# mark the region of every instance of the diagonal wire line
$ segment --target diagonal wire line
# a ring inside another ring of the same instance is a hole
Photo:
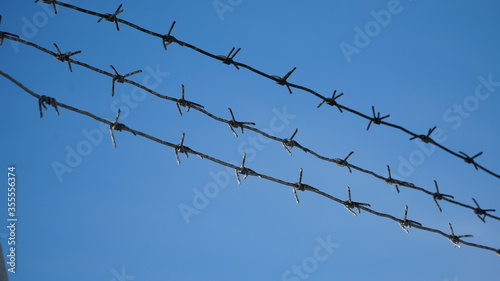
[[[297,130],[290,139],[276,137],[258,129],[244,124],[238,124],[237,126],[257,133],[267,138],[281,143],[291,156],[290,148],[297,147],[305,152],[325,161],[334,163],[342,167],[347,167],[351,172],[351,168],[379,179],[390,185],[395,185],[399,193],[398,185],[421,191],[433,198],[439,210],[443,211],[436,200],[443,200],[459,206],[473,210],[475,215],[480,214],[500,221],[500,217],[491,214],[478,207],[476,207],[454,200],[453,195],[443,194],[436,192],[432,192],[422,187],[417,186],[413,183],[394,179],[390,177],[387,178],[370,170],[357,166],[347,161],[352,152],[344,159],[336,158],[330,158],[322,155],[304,146],[293,140]],[[176,105],[186,106],[194,109],[217,121],[228,124],[232,130],[231,124],[232,120],[228,120],[217,116],[204,109],[202,105],[188,101],[184,99],[184,87],[182,87],[183,91],[182,99],[178,99],[160,94],[145,86],[128,79],[123,78],[123,82],[128,83],[146,91],[160,98],[176,102]],[[11,40],[19,42],[36,48],[55,57],[58,54],[34,43],[12,36],[6,35],[5,38]],[[68,62],[78,65],[110,77],[115,77],[116,75],[85,63],[67,57]],[[182,115],[180,108],[178,107],[179,113]]]
[[[42,0],[44,3],[66,7],[80,12],[99,17],[101,19],[106,19],[109,21],[114,21],[118,30],[118,22],[131,27],[147,34],[157,37],[162,38],[163,42],[168,41],[168,44],[172,43],[176,43],[181,46],[185,46],[198,52],[204,55],[223,62],[226,64],[232,64],[238,68],[242,67],[269,79],[274,81],[280,85],[285,85],[288,89],[291,94],[291,88],[299,89],[309,93],[319,98],[323,101],[328,101],[329,99],[309,88],[288,82],[284,78],[277,76],[268,74],[262,71],[243,63],[235,61],[231,58],[215,55],[191,44],[182,41],[170,35],[175,22],[173,23],[169,33],[165,35],[154,32],[122,19],[116,18],[116,14],[120,11],[121,5],[114,14],[103,14],[85,9],[66,3],[53,0]],[[471,157],[462,152],[456,152],[436,142],[429,137],[421,134],[417,134],[402,126],[384,121],[376,116],[371,117],[353,109],[335,102],[335,105],[339,108],[354,114],[378,125],[383,125],[400,130],[411,136],[411,139],[418,138],[427,143],[429,143],[463,160],[468,164],[472,164],[476,170],[480,169],[495,177],[500,178],[500,174],[494,172],[475,162],[474,158],[482,154]],[[286,75],[287,76],[296,69],[295,68]]]
[[[296,190],[303,191],[309,191],[320,195],[345,206],[348,202],[333,196],[307,184],[302,183],[302,168],[300,172],[299,182],[295,183],[290,182],[257,172],[248,168],[243,168],[243,166],[237,166],[214,157],[183,146],[183,153],[187,153],[199,156],[200,158],[209,160],[223,166],[231,168],[237,171],[246,170],[247,175],[255,176],[270,181],[286,186],[291,186],[296,195]],[[496,249],[492,247],[465,241],[461,238],[474,236],[470,235],[455,235],[450,225],[451,235],[440,230],[423,226],[422,224],[414,222],[411,226],[418,229],[439,234],[445,237],[456,246],[460,247],[459,243],[473,247],[494,252],[500,257],[500,249]],[[58,102],[52,97],[54,106],[58,106],[87,116],[110,126],[117,126],[117,119],[110,121],[83,110]],[[177,144],[162,140],[146,133],[130,128],[120,123],[122,131],[127,131],[135,135],[138,135],[158,143],[176,149],[180,148]],[[392,220],[400,224],[407,221],[406,214],[403,220],[391,215],[376,211],[363,205],[359,204],[358,208],[374,215]],[[9,75],[0,70],[0,74],[21,88],[32,96],[40,100],[45,97],[37,94]]]

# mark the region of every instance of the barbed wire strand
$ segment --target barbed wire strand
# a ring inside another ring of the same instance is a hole
[[[244,166],[244,160],[241,166],[237,166],[214,157],[192,149],[183,145],[184,136],[182,137],[180,146],[137,130],[130,128],[123,124],[118,122],[119,111],[114,121],[110,121],[83,110],[58,102],[55,98],[50,97],[53,106],[67,109],[94,119],[108,125],[114,130],[127,131],[137,136],[141,136],[155,142],[173,148],[176,152],[182,146],[182,153],[191,154],[195,155],[203,159],[206,159],[223,166],[233,169],[238,173],[247,176],[253,176],[268,180],[282,185],[291,187],[298,204],[297,191],[309,191],[320,195],[338,203],[346,207],[355,207],[377,216],[387,218],[407,227],[411,227],[439,234],[447,238],[456,247],[460,247],[459,243],[477,248],[491,251],[500,256],[500,249],[496,249],[492,247],[469,242],[465,241],[460,238],[473,237],[472,235],[455,235],[450,223],[451,234],[448,234],[440,230],[424,226],[416,221],[408,220],[406,216],[407,210],[406,210],[404,218],[400,219],[392,215],[376,211],[368,207],[368,203],[352,202],[349,190],[349,200],[342,200],[318,189],[310,185],[302,183],[302,169],[300,169],[299,181],[294,183],[283,180],[257,172]],[[39,95],[34,92],[12,77],[0,70],[0,74],[15,84],[29,94],[39,100],[46,96]],[[112,137],[113,145],[116,143]],[[408,232],[406,228],[404,232]]]
[[[452,195],[438,193],[436,180],[435,182],[437,192],[432,192],[422,187],[417,186],[413,183],[395,179],[391,177],[390,171],[390,167],[387,166],[388,170],[388,178],[369,170],[355,165],[346,161],[353,153],[352,151],[345,159],[326,157],[300,144],[293,139],[299,130],[297,128],[290,138],[280,138],[269,134],[250,125],[254,124],[250,122],[239,122],[234,119],[229,120],[219,117],[208,111],[200,104],[185,99],[185,86],[181,84],[182,88],[181,98],[179,99],[161,94],[141,84],[125,78],[127,76],[140,72],[140,70],[138,70],[123,76],[119,75],[114,67],[110,65],[115,74],[108,72],[83,62],[72,59],[69,56],[62,60],[58,58],[61,53],[57,47],[58,53],[53,52],[41,46],[14,36],[9,35],[5,35],[4,38],[31,46],[41,51],[51,55],[58,60],[62,62],[67,61],[69,65],[73,64],[82,66],[86,68],[107,76],[113,78],[112,97],[114,94],[114,82],[128,83],[146,91],[160,98],[175,102],[178,112],[182,117],[182,112],[180,107],[187,107],[187,112],[191,108],[202,113],[215,120],[227,124],[235,136],[238,136],[232,128],[237,128],[246,129],[257,133],[267,138],[281,143],[287,152],[292,155],[291,148],[297,147],[321,160],[334,163],[342,167],[347,167],[351,173],[351,168],[379,179],[390,185],[394,185],[399,194],[399,186],[402,186],[421,191],[433,198],[437,206],[439,211],[443,211],[436,200],[443,200],[459,206],[473,210],[475,215],[480,214],[479,218],[485,222],[483,217],[487,216],[493,219],[500,221],[500,217],[487,213],[495,210],[490,209],[482,210],[476,203],[476,207],[454,200]],[[72,52],[65,53],[74,54],[81,53],[79,51],[71,53]],[[232,109],[229,110],[232,116]]]
[[[205,109],[203,105],[190,101],[186,100],[184,91],[185,87],[182,84],[182,91],[180,99],[163,95],[143,85],[124,78],[140,71],[140,70],[135,71],[124,76],[119,75],[115,68],[110,65],[115,74],[110,73],[96,67],[83,62],[72,59],[68,56],[63,60],[59,59],[60,52],[58,48],[58,53],[53,52],[41,46],[14,36],[5,35],[4,38],[31,46],[41,51],[51,55],[58,60],[62,62],[67,61],[68,65],[75,64],[113,78],[113,82],[128,83],[160,98],[175,102],[178,112],[182,117],[182,112],[180,107],[187,107],[187,111],[192,108],[219,122],[226,123],[236,137],[238,136],[232,128],[238,128],[250,130],[267,138],[281,143],[287,152],[292,155],[291,149],[296,146],[303,151],[312,155],[319,159],[337,164],[338,166],[347,167],[351,173],[351,168],[374,177],[383,181],[388,184],[396,186],[396,189],[399,193],[399,186],[403,186],[423,192],[433,198],[440,212],[443,211],[436,200],[443,200],[459,206],[473,210],[475,215],[482,214],[478,217],[484,222],[483,216],[487,216],[493,219],[500,221],[500,217],[487,213],[495,210],[486,210],[480,209],[478,205],[475,207],[454,200],[452,195],[438,193],[436,180],[435,182],[437,192],[432,192],[413,183],[395,179],[390,176],[390,167],[387,167],[389,176],[385,177],[372,171],[355,165],[346,161],[353,153],[352,151],[345,159],[326,157],[300,144],[293,139],[299,130],[297,128],[290,139],[276,137],[254,127],[248,126],[254,124],[250,122],[239,122],[234,119],[229,120],[219,117]],[[81,52],[79,51],[65,54],[76,54]],[[112,88],[112,95],[114,95],[114,85]]]
[[[211,58],[221,61],[226,64],[232,64],[238,69],[242,67],[276,82],[277,84],[286,86],[289,92],[292,93],[291,88],[299,89],[309,93],[321,99],[321,103],[326,103],[333,106],[334,105],[339,109],[350,112],[369,121],[368,130],[371,124],[383,125],[397,129],[411,136],[410,140],[418,138],[426,143],[431,144],[463,160],[468,164],[472,164],[476,170],[480,169],[495,177],[500,178],[500,174],[494,172],[475,162],[474,158],[482,154],[481,152],[472,157],[460,151],[456,152],[434,141],[429,135],[417,134],[402,126],[381,120],[390,115],[380,118],[380,113],[376,116],[372,106],[373,114],[373,118],[356,110],[340,104],[333,98],[328,98],[307,87],[288,82],[287,79],[296,68],[294,68],[282,77],[268,74],[255,68],[243,63],[235,61],[233,58],[239,50],[231,56],[232,51],[226,56],[212,54],[200,48],[186,42],[180,40],[170,34],[175,24],[175,20],[167,34],[160,34],[144,28],[125,20],[117,18],[116,15],[124,11],[121,4],[114,14],[103,14],[85,9],[66,3],[53,0],[42,0],[42,2],[53,5],[57,5],[72,9],[80,12],[99,17],[99,21],[103,19],[115,23],[117,30],[119,31],[118,23],[124,24],[142,32],[162,39],[164,48],[171,43],[177,43],[178,45],[187,47]]]

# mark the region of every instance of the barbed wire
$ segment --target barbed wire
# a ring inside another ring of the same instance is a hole
[[[402,126],[384,121],[383,120],[391,115],[386,115],[380,118],[380,111],[376,116],[374,106],[372,106],[372,117],[364,114],[356,110],[340,104],[336,100],[340,95],[335,98],[335,90],[332,98],[328,98],[307,87],[288,82],[287,79],[296,69],[295,67],[283,77],[268,74],[255,68],[243,63],[235,61],[234,58],[241,49],[240,47],[235,53],[233,47],[227,56],[213,54],[186,42],[182,41],[171,35],[171,33],[176,22],[173,22],[167,34],[162,34],[146,29],[128,21],[117,18],[117,15],[123,12],[121,3],[117,10],[112,14],[107,13],[103,14],[66,3],[53,0],[42,0],[42,2],[53,6],[56,14],[56,5],[66,7],[80,12],[99,17],[98,23],[103,19],[110,22],[114,22],[117,30],[119,31],[119,23],[129,26],[142,32],[162,39],[162,43],[165,50],[172,43],[177,43],[178,45],[187,47],[200,53],[229,65],[233,65],[238,69],[242,67],[269,79],[275,81],[278,85],[286,86],[290,94],[292,94],[291,88],[299,89],[309,93],[321,99],[321,103],[317,107],[325,103],[331,106],[336,106],[340,111],[344,110],[352,113],[369,121],[367,128],[368,131],[372,123],[378,125],[383,125],[397,129],[411,136],[410,140],[417,138],[421,140],[425,143],[433,145],[463,160],[468,164],[472,164],[476,170],[480,169],[495,177],[500,178],[500,174],[494,172],[475,162],[475,158],[482,155],[482,151],[478,153],[472,157],[461,151],[456,152],[434,141],[430,136],[432,128],[427,135],[415,133]]]
[[[492,247],[465,241],[461,238],[473,237],[473,235],[455,235],[451,223],[449,223],[450,233],[446,233],[440,230],[424,226],[419,222],[407,219],[408,206],[405,207],[404,217],[400,219],[389,214],[376,211],[370,208],[370,204],[356,202],[352,201],[350,189],[348,186],[348,200],[343,200],[302,182],[303,170],[300,169],[298,182],[290,182],[257,172],[245,166],[245,154],[243,154],[242,164],[237,166],[214,157],[192,149],[184,145],[184,132],[180,144],[175,144],[155,137],[145,133],[128,127],[124,124],[117,122],[120,114],[119,109],[115,121],[109,121],[91,113],[57,101],[55,98],[37,94],[9,75],[0,70],[0,74],[18,86],[26,92],[40,101],[38,102],[50,100],[49,104],[57,110],[57,107],[64,108],[92,118],[109,126],[113,146],[116,147],[113,131],[127,131],[137,136],[141,136],[157,143],[173,148],[178,162],[179,161],[177,153],[190,154],[196,155],[202,159],[207,159],[220,165],[234,169],[238,182],[240,182],[239,175],[259,177],[282,185],[291,187],[294,196],[297,203],[300,202],[296,191],[309,191],[320,195],[344,206],[350,212],[356,214],[350,209],[357,208],[359,213],[363,210],[374,215],[387,218],[398,223],[405,232],[409,233],[408,229],[412,227],[426,231],[436,233],[446,238],[456,247],[460,247],[460,244],[491,251],[500,256],[500,249],[496,249]]]
[[[437,200],[446,201],[459,206],[473,210],[476,215],[480,214],[479,218],[484,222],[486,216],[500,221],[500,217],[488,213],[496,210],[490,209],[482,210],[476,202],[476,207],[454,200],[454,196],[440,193],[436,181],[434,181],[436,188],[436,193],[412,183],[392,178],[389,165],[387,168],[389,177],[385,177],[372,171],[353,164],[346,160],[355,152],[351,152],[343,159],[326,157],[305,146],[298,143],[294,138],[298,132],[297,128],[290,138],[282,138],[271,135],[250,125],[256,125],[251,122],[237,122],[232,111],[229,107],[228,109],[232,119],[226,119],[219,117],[205,109],[203,105],[185,99],[185,87],[181,84],[181,98],[179,99],[161,94],[143,85],[125,78],[142,71],[140,69],[121,76],[111,64],[110,66],[114,73],[107,72],[94,66],[70,58],[72,55],[81,53],[81,51],[73,52],[69,52],[62,54],[56,44],[54,43],[58,53],[56,53],[39,45],[11,35],[5,35],[4,38],[31,46],[54,57],[56,59],[62,62],[68,61],[69,70],[72,72],[71,63],[81,66],[112,78],[112,84],[111,95],[114,96],[115,82],[122,83],[127,83],[135,86],[163,99],[175,102],[178,111],[181,117],[182,115],[181,107],[186,107],[188,112],[192,108],[217,121],[227,124],[234,136],[238,137],[237,133],[233,129],[240,128],[242,133],[246,129],[257,133],[267,138],[281,143],[288,154],[292,155],[291,149],[295,147],[299,148],[303,151],[312,155],[321,160],[334,163],[341,167],[347,167],[350,173],[353,169],[372,176],[383,181],[387,184],[395,186],[398,193],[400,192],[399,185],[420,191],[432,197],[441,213],[442,209]],[[332,99],[334,99],[340,96],[335,97],[335,92]]]

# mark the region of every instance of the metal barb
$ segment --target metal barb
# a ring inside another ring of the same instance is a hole
[[[121,111],[119,108],[118,111],[114,121],[109,125],[110,136],[112,141],[113,148],[116,148],[116,143],[115,138],[113,132],[113,130],[120,130],[121,132],[121,129],[118,122],[119,117],[121,113]]]
[[[344,93],[340,93],[337,97],[336,94],[337,90],[334,90],[333,95],[332,93],[332,98],[326,98],[322,101],[320,103],[317,107],[318,108],[322,106],[325,102],[328,105],[332,106],[336,106],[342,114],[342,112],[343,112],[340,106],[336,101],[337,98],[341,97]]]
[[[304,191],[305,190],[302,184],[302,178],[303,170],[304,169],[300,168],[299,173],[299,181],[292,186],[292,190],[297,204],[301,203],[300,202],[300,201],[297,194],[297,190],[302,191]]]
[[[140,73],[143,71],[141,70],[137,70],[129,73],[125,75],[120,75],[117,71],[113,65],[110,65],[115,74],[112,79],[112,96],[114,96],[115,90],[115,82],[122,83],[126,82],[125,81],[125,78],[135,74]]]
[[[5,35],[13,36],[14,37],[19,38],[19,36],[18,35],[7,32],[0,31],[0,45],[4,44],[3,43],[3,41],[5,37]],[[0,14],[0,25],[1,23],[2,17]]]
[[[121,30],[119,28],[118,22],[117,15],[123,12],[125,10],[121,9],[122,5],[121,3],[113,14],[106,13],[99,18],[97,22],[99,23],[100,22],[104,19],[107,21],[112,22],[114,22],[117,30],[117,31]]]
[[[174,20],[167,34],[163,35],[162,39],[162,43],[165,50],[167,50],[167,46],[174,42],[177,42],[176,38],[173,36],[171,36],[171,33],[176,23]]]
[[[63,54],[56,43],[53,43],[57,51],[57,54],[53,58],[62,62],[67,61],[70,73],[71,71],[72,73],[72,68],[70,58],[72,56],[78,54],[82,52],[81,50],[74,52],[67,52]]]
[[[195,106],[200,108],[204,108],[205,107],[201,105],[187,100],[185,100],[185,88],[183,84],[181,84],[182,88],[181,98],[179,99],[177,99],[176,104],[177,109],[180,115],[181,116],[182,116],[182,112],[180,108],[181,106],[183,107],[187,107],[187,110],[185,111],[189,112],[190,108]]]
[[[53,9],[55,14],[57,14],[56,4],[54,0],[42,0],[42,3],[51,4],[52,4]],[[35,0],[34,3],[40,2],[39,1],[39,0]]]
[[[290,87],[287,81],[287,80],[292,73],[296,70],[296,67],[295,67],[290,71],[285,75],[286,76],[281,77],[273,75],[272,77],[276,79],[276,83],[280,85],[285,85],[287,88],[290,94],[292,94],[291,88]]]
[[[478,157],[478,156],[482,155],[483,152],[480,152],[473,156],[474,157],[469,157],[468,155],[461,151],[458,152],[463,155],[464,155],[464,161],[469,164],[473,164],[476,170],[478,170],[478,167],[474,160],[474,158]]]
[[[369,129],[372,123],[377,124],[375,125],[380,125],[383,119],[390,117],[390,114],[386,115],[382,117],[380,117],[380,113],[379,111],[376,115],[375,112],[374,106],[372,106],[372,109],[373,117],[371,118],[366,130],[370,130]]]
[[[440,206],[437,201],[437,200],[441,200],[445,197],[449,197],[453,199],[455,198],[451,195],[445,194],[441,194],[439,191],[438,185],[436,180],[434,180],[435,185],[436,189],[436,192],[432,194],[434,201],[438,208],[441,213],[442,211],[442,210]]]
[[[360,206],[364,206],[371,207],[371,205],[367,203],[363,203],[357,202],[352,201],[350,188],[351,187],[347,186],[348,196],[348,200],[343,202],[344,207],[352,214],[355,216],[357,216],[353,209],[356,208],[357,208],[359,215],[361,208],[360,210]]]
[[[180,144],[179,144],[174,147],[174,152],[176,157],[177,165],[180,165],[181,162],[178,154],[181,153],[185,154],[186,158],[190,157],[189,156],[188,152],[191,150],[187,147],[183,145],[185,136],[185,133],[183,132],[181,137]]]
[[[417,138],[421,139],[424,143],[434,143],[434,141],[430,138],[430,134],[436,129],[436,126],[432,127],[434,128],[429,129],[427,135],[416,135],[410,138],[410,140]]]
[[[413,226],[417,226],[421,227],[422,225],[422,224],[416,221],[407,219],[408,207],[409,206],[405,205],[405,211],[403,219],[399,220],[399,222],[398,222],[401,228],[407,233],[409,233],[409,230],[407,230]]]
[[[470,237],[474,237],[474,236],[469,234],[467,235],[455,235],[452,226],[450,222],[449,225],[449,226],[451,234],[449,235],[448,236],[448,240],[456,247],[460,248],[459,242],[460,244],[460,238]]]
[[[44,117],[43,116],[43,112],[42,108],[43,106],[43,109],[47,110],[47,105],[54,107],[55,111],[56,111],[56,115],[59,115],[56,99],[54,98],[43,95],[39,97],[39,104],[40,118]]]
[[[385,179],[385,182],[390,185],[394,185],[396,187],[396,191],[399,193],[400,193],[399,186],[399,181],[392,178],[391,173],[390,167],[391,166],[387,165],[388,173],[388,178]]]
[[[229,111],[232,119],[229,122],[228,120],[228,125],[230,129],[235,137],[238,137],[237,133],[235,132],[233,128],[240,128],[242,133],[244,133],[244,129],[243,125],[255,125],[255,123],[251,122],[242,122],[236,121],[233,113],[231,109],[232,108],[228,108]]]
[[[295,141],[293,139],[297,133],[298,132],[298,128],[296,128],[296,129],[292,135],[289,139],[285,139],[282,141],[282,145],[286,151],[287,151],[290,156],[292,156],[291,149],[295,146],[299,144]]]
[[[485,220],[487,212],[494,212],[497,210],[493,209],[481,209],[479,205],[475,199],[473,197],[472,199],[477,207],[474,209],[474,213],[476,214],[479,219],[485,223],[487,222]]]
[[[235,48],[233,47],[230,51],[228,55],[226,56],[217,56],[222,59],[222,63],[229,65],[232,64],[239,70],[239,68],[237,64],[233,61],[234,57],[236,56],[241,49],[242,48],[238,48],[234,53]]]
[[[125,129],[128,129],[128,127],[121,123],[118,123],[118,120],[121,113],[121,111],[119,108],[118,111],[114,121],[109,125],[109,129],[111,140],[112,140],[113,148],[116,148],[117,144],[116,146],[115,138],[113,132],[115,130],[120,132]],[[135,135],[137,134],[133,131],[130,132]]]
[[[347,161],[350,156],[355,152],[353,151],[352,151],[343,159],[338,159],[340,158],[335,159],[338,166],[347,167],[350,173],[352,173],[352,171],[348,162]]]
[[[244,180],[250,175],[255,175],[261,178],[261,175],[257,174],[257,173],[250,169],[245,167],[246,156],[246,152],[243,153],[242,161],[241,165],[237,168],[233,170],[235,170],[235,174],[237,181],[238,185],[241,185],[241,181],[239,175],[242,174]]]

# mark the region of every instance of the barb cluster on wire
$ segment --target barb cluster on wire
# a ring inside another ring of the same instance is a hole
[[[238,179],[240,174],[247,176],[254,176],[286,186],[292,187],[293,194],[298,204],[299,202],[297,191],[306,191],[313,192],[336,202],[344,206],[352,213],[352,208],[357,208],[359,212],[363,210],[374,215],[387,218],[396,222],[408,233],[407,228],[411,227],[422,230],[439,234],[447,239],[456,247],[460,247],[461,244],[495,252],[500,257],[500,249],[496,249],[492,247],[464,241],[463,238],[473,237],[473,235],[455,235],[455,234],[450,222],[449,226],[451,234],[448,234],[440,230],[423,226],[423,224],[407,218],[408,207],[406,207],[404,218],[400,219],[389,214],[379,212],[371,209],[369,204],[356,202],[351,200],[350,188],[348,188],[349,198],[346,202],[340,199],[302,182],[303,176],[303,169],[299,170],[299,181],[295,183],[290,182],[257,172],[245,166],[245,155],[243,155],[243,160],[241,166],[237,166],[214,157],[197,151],[184,146],[184,134],[179,145],[165,141],[140,131],[130,128],[125,125],[118,122],[119,111],[114,121],[110,121],[83,110],[56,101],[55,98],[50,97],[51,103],[55,108],[59,107],[67,109],[92,118],[109,126],[111,130],[127,131],[135,135],[141,136],[157,143],[173,148],[178,153],[193,154],[216,163],[234,169],[237,173],[236,175]],[[29,94],[39,100],[43,99],[43,96],[37,94],[26,87],[18,81],[0,70],[0,74],[21,88]],[[114,136],[111,134],[113,146],[115,146]]]
[[[427,143],[434,145],[447,152],[463,160],[468,164],[472,164],[476,170],[480,169],[495,177],[500,178],[500,174],[496,173],[477,163],[474,159],[482,154],[482,151],[472,157],[460,151],[458,153],[436,142],[430,138],[431,129],[427,135],[417,134],[400,125],[394,124],[382,120],[387,118],[391,115],[380,116],[380,111],[376,116],[373,105],[372,108],[373,118],[356,110],[337,103],[335,99],[342,95],[335,97],[335,91],[332,98],[327,98],[311,89],[306,87],[288,82],[287,80],[296,69],[295,67],[284,76],[271,75],[257,69],[246,64],[235,61],[234,58],[241,48],[234,52],[234,48],[225,56],[212,54],[186,42],[184,42],[171,35],[175,22],[175,20],[171,26],[167,34],[160,34],[146,29],[125,20],[117,18],[117,15],[123,12],[122,5],[120,5],[113,14],[106,13],[104,14],[85,9],[66,3],[53,0],[41,0],[45,3],[50,4],[54,7],[54,12],[57,13],[56,9],[56,5],[66,7],[80,12],[99,17],[98,23],[103,19],[115,23],[116,28],[119,32],[118,22],[126,25],[145,33],[162,39],[162,43],[165,49],[170,43],[176,43],[181,46],[185,46],[200,53],[229,65],[233,65],[238,69],[242,67],[269,79],[274,81],[280,85],[286,86],[290,94],[292,94],[291,88],[300,89],[313,95],[319,98],[325,103],[332,106],[336,106],[340,111],[344,110],[352,113],[369,121],[367,131],[372,123],[378,125],[383,125],[397,129],[411,135],[411,139],[418,138]],[[4,33],[0,33],[1,39]]]
[[[491,209],[483,210],[476,207],[455,201],[453,196],[439,193],[436,181],[435,183],[437,192],[433,192],[409,182],[399,180],[392,178],[389,165],[387,166],[388,174],[388,178],[374,172],[355,165],[347,161],[354,152],[350,152],[344,159],[336,158],[330,158],[323,156],[312,150],[298,143],[294,138],[298,132],[297,128],[290,138],[281,138],[270,135],[259,129],[252,127],[256,123],[250,122],[237,122],[232,111],[229,107],[228,109],[232,119],[224,119],[217,116],[204,109],[203,105],[191,101],[185,100],[185,88],[182,84],[182,91],[180,99],[160,94],[145,86],[125,78],[142,71],[140,69],[122,76],[116,70],[111,64],[110,66],[115,73],[110,73],[103,70],[80,61],[74,60],[68,57],[66,60],[61,60],[62,62],[66,61],[74,64],[79,65],[112,78],[112,86],[111,95],[114,96],[114,87],[115,81],[121,83],[128,83],[146,91],[160,98],[172,101],[176,103],[176,107],[180,115],[183,116],[180,107],[187,107],[187,112],[192,108],[220,122],[226,123],[235,137],[239,137],[233,128],[240,128],[242,133],[247,129],[255,132],[267,138],[281,143],[288,154],[292,155],[291,149],[296,146],[305,152],[325,161],[334,163],[342,167],[347,167],[350,173],[354,169],[382,180],[387,184],[395,186],[398,193],[400,192],[399,186],[402,186],[418,190],[430,196],[432,196],[439,210],[443,211],[437,200],[443,200],[459,206],[473,210],[476,215],[484,222],[486,216],[500,221],[500,218],[489,213],[496,210]],[[5,38],[11,40],[19,42],[36,48],[55,57],[60,52],[55,43],[58,53],[55,53],[43,47],[31,42],[29,42],[14,36],[6,35]],[[332,99],[338,98],[340,95],[335,97],[334,92]],[[428,131],[432,132],[434,128]],[[79,51],[71,54],[79,53]],[[112,129],[109,133],[112,134]]]

